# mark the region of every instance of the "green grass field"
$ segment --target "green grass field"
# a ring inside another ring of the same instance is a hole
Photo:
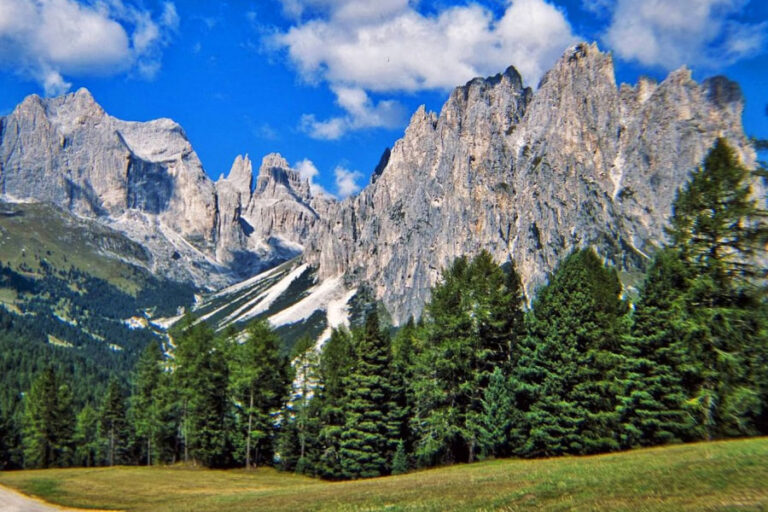
[[[421,471],[400,476],[348,482],[330,483],[268,469],[215,471],[183,467],[146,468],[131,467],[0,472],[0,483],[60,505],[73,507],[138,511],[227,511],[376,510],[399,511],[424,510],[630,510],[634,512],[649,510],[768,510],[768,438],[683,445],[588,457],[568,457],[540,460],[499,460]]]

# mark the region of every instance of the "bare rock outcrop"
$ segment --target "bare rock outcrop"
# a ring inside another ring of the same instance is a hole
[[[523,85],[519,74],[513,68],[488,79],[475,79],[453,91],[439,115],[419,109],[412,118],[403,138],[396,143],[385,166],[358,196],[339,203],[311,236],[305,258],[319,267],[321,278],[346,273],[352,284],[369,284],[376,298],[382,300],[398,322],[419,313],[440,273],[455,257],[487,249],[500,261],[514,260],[530,295],[559,260],[575,247],[593,245],[604,258],[627,270],[641,268],[650,252],[664,240],[663,228],[670,214],[675,193],[718,137],[728,137],[749,166],[756,158],[740,125],[743,101],[737,85],[721,77],[697,84],[685,68],[674,72],[659,85],[642,79],[636,86],[616,86],[612,58],[594,45],[580,44],[569,49],[542,80],[536,93]]]

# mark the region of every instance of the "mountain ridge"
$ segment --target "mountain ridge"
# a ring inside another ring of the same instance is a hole
[[[77,214],[96,219],[147,247],[154,272],[209,289],[221,288],[297,257],[315,269],[318,282],[340,279],[348,290],[364,288],[387,308],[396,324],[419,313],[440,273],[455,257],[486,249],[499,261],[515,260],[529,298],[561,257],[573,248],[591,245],[606,259],[625,270],[641,269],[648,254],[664,240],[663,230],[675,192],[717,137],[727,137],[748,167],[756,158],[741,125],[743,101],[738,85],[720,76],[696,83],[686,68],[675,71],[660,83],[641,78],[636,85],[616,84],[612,57],[593,44],[582,43],[568,48],[535,90],[525,85],[513,65],[493,77],[473,79],[452,91],[439,114],[421,107],[413,115],[403,137],[384,153],[368,185],[356,196],[339,201],[312,194],[309,183],[278,154],[265,155],[256,177],[249,156],[237,156],[227,176],[211,181],[180,125],[167,118],[138,124],[109,117],[86,90],[47,100],[31,95],[0,122],[0,178],[3,196],[50,201]]]
[[[456,257],[486,249],[499,261],[515,260],[529,298],[563,256],[574,248],[589,245],[622,270],[641,268],[647,254],[664,241],[663,227],[669,215],[675,192],[699,163],[717,137],[729,138],[746,164],[752,166],[756,157],[740,125],[743,102],[737,85],[722,78],[697,85],[686,68],[673,72],[659,85],[643,79],[636,86],[616,85],[612,58],[593,43],[571,46],[542,80],[537,91],[526,88],[514,68],[488,79],[475,79],[454,90],[438,115],[420,107],[412,118],[403,138],[395,143],[385,167],[359,195],[335,205],[336,224],[323,223],[308,245],[306,260],[319,266],[320,279],[346,272],[352,284],[368,283],[398,323],[419,312],[441,271]]]

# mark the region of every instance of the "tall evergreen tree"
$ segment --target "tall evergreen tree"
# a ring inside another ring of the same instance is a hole
[[[319,378],[318,372],[319,356],[313,339],[307,336],[298,341],[291,354],[291,358],[294,374],[290,397],[281,414],[280,430],[277,449],[280,457],[280,468],[287,471],[296,471],[297,473],[314,474],[316,469],[314,465],[318,458],[320,421],[317,402],[313,397]]]
[[[155,460],[159,462],[174,463],[182,458],[181,452],[185,429],[183,412],[185,403],[183,395],[177,384],[179,382],[176,375],[164,371],[160,376],[158,386],[155,392],[157,419],[157,427],[154,433],[153,447],[155,454]]]
[[[75,464],[80,466],[91,467],[100,463],[100,449],[101,445],[99,435],[99,413],[90,404],[86,404],[76,417],[76,426],[74,434],[74,444],[76,445]]]
[[[697,420],[704,438],[755,433],[763,421],[766,398],[764,363],[768,360],[768,341],[766,337],[766,307],[764,289],[767,270],[763,263],[768,232],[767,214],[751,191],[752,177],[725,140],[719,139],[705,158],[703,166],[692,173],[690,182],[680,190],[674,204],[674,211],[669,232],[673,250],[677,251],[690,276],[685,291],[686,348],[692,364],[686,369],[685,389],[690,403],[698,408]]]
[[[694,266],[697,273],[710,279],[717,291],[708,296],[710,305],[717,305],[720,301],[732,299],[735,286],[745,284],[744,278],[766,277],[768,270],[756,256],[764,253],[768,235],[767,212],[758,205],[758,200],[752,193],[750,171],[742,165],[733,148],[723,139],[718,139],[706,157],[703,166],[693,172],[689,183],[678,192],[673,207],[673,214],[668,231],[672,244],[689,264]]]
[[[647,274],[640,296],[633,313],[631,335],[626,339],[625,348],[627,354],[625,386],[621,393],[619,411],[620,415],[622,443],[625,447],[645,446],[684,441],[695,437],[694,429],[696,424],[686,388],[691,379],[690,370],[694,364],[687,346],[691,335],[689,324],[686,320],[686,293],[690,285],[691,273],[676,250],[664,249],[656,254]]]
[[[230,454],[228,432],[229,405],[228,394],[228,368],[224,353],[216,346],[213,332],[203,322],[187,328],[177,340],[175,359],[176,368],[174,374],[178,391],[182,402],[181,409],[182,420],[181,424],[185,461],[193,460],[209,467],[227,465],[230,460]]]
[[[126,402],[122,388],[116,378],[112,378],[109,383],[99,411],[99,424],[100,434],[105,442],[105,459],[109,466],[126,462],[126,452],[129,439]]]
[[[482,405],[482,412],[479,418],[479,447],[482,455],[503,457],[511,454],[513,442],[517,440],[512,438],[516,427],[523,423],[522,412],[517,409],[513,398],[513,390],[507,377],[498,366],[492,374],[490,381],[483,394]]]
[[[526,413],[527,439],[519,453],[529,456],[547,456],[568,453],[593,453],[615,449],[619,446],[615,435],[618,420],[616,409],[622,363],[620,342],[625,324],[623,319],[628,307],[621,299],[621,287],[615,270],[606,268],[591,248],[571,253],[558,267],[547,285],[539,291],[529,323],[529,334],[519,362],[516,377],[521,386],[522,403],[530,404]]]
[[[344,406],[345,428],[341,435],[340,450],[342,471],[347,478],[373,477],[388,473],[388,464],[387,455],[390,445],[388,422],[389,404],[391,393],[387,376],[391,370],[391,356],[389,335],[380,329],[378,315],[375,310],[367,316],[363,334],[357,346],[358,356],[351,373],[344,380],[346,394]]]
[[[415,413],[412,422],[418,438],[415,452],[421,464],[446,463],[458,461],[472,461],[477,453],[481,433],[482,399],[495,368],[500,367],[507,374],[514,365],[514,355],[522,333],[523,303],[519,279],[513,265],[506,273],[495,263],[487,252],[482,252],[470,262],[465,258],[458,258],[443,275],[442,282],[433,288],[431,301],[427,306],[426,337],[416,359],[418,373],[413,383]]]
[[[319,371],[320,385],[315,391],[315,395],[311,402],[312,406],[317,408],[321,426],[318,436],[318,458],[313,462],[314,472],[326,478],[340,478],[343,474],[340,451],[341,437],[346,421],[344,410],[346,399],[345,379],[351,372],[356,359],[356,354],[352,336],[345,328],[333,330],[331,337],[324,345],[320,358]]]
[[[412,453],[415,442],[414,436],[409,424],[414,408],[414,397],[410,385],[414,378],[416,346],[419,335],[419,331],[412,317],[398,331],[392,342],[392,370],[390,374],[390,412],[389,416],[390,426],[389,438],[395,451],[392,456],[402,451],[406,467],[408,466],[408,454]],[[395,462],[393,458],[393,472]]]
[[[257,321],[248,328],[246,340],[241,344],[236,344],[231,347],[230,358],[230,386],[238,403],[243,405],[239,408],[245,428],[244,464],[246,468],[259,464],[262,459],[270,461],[273,451],[273,442],[276,435],[274,417],[281,407],[288,394],[291,381],[289,360],[280,354],[280,339],[266,321]]]
[[[9,445],[11,440],[10,431],[10,420],[2,413],[4,412],[0,403],[0,471],[10,467],[10,447]]]
[[[150,343],[142,354],[136,366],[134,381],[134,392],[131,398],[132,417],[136,434],[142,440],[145,447],[145,460],[147,465],[151,465],[153,460],[153,442],[161,426],[159,392],[162,374],[162,354],[159,347],[156,343]]]
[[[72,396],[68,386],[60,382],[50,365],[38,375],[25,399],[24,430],[23,436],[24,448],[24,466],[32,468],[43,468],[67,466],[71,464],[73,453],[73,438],[75,419],[72,407]]]

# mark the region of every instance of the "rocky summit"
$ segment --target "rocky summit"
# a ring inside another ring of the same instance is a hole
[[[476,79],[454,90],[438,115],[419,108],[373,183],[355,197],[333,206],[332,214],[314,229],[304,258],[319,268],[320,278],[345,273],[353,284],[365,283],[399,323],[420,310],[439,274],[455,257],[487,249],[499,261],[515,260],[529,297],[562,257],[575,247],[592,246],[606,259],[624,270],[642,269],[648,254],[661,243],[675,194],[718,137],[728,138],[747,165],[754,165],[755,154],[743,132],[741,121],[743,101],[738,85],[720,76],[697,84],[687,69],[675,70],[661,84],[642,79],[636,86],[616,85],[612,57],[592,45],[580,44],[568,49],[541,81],[536,91],[525,86],[514,67],[488,79]]]
[[[700,162],[717,137],[726,137],[749,167],[756,158],[741,125],[743,101],[738,85],[719,76],[697,84],[687,69],[675,71],[659,84],[645,79],[634,86],[616,84],[611,56],[586,43],[568,49],[535,89],[525,85],[514,67],[488,79],[477,78],[453,91],[439,114],[418,109],[402,137],[385,153],[369,185],[357,196],[340,201],[312,195],[309,184],[278,155],[265,156],[255,179],[249,157],[238,155],[227,177],[211,182],[180,126],[167,118],[143,123],[121,121],[106,114],[85,89],[53,100],[31,96],[0,122],[0,186],[6,199],[45,201],[99,221],[143,245],[151,256],[150,268],[159,274],[210,288],[231,284],[300,255],[321,282],[333,280],[351,290],[366,288],[369,296],[384,303],[396,324],[421,310],[441,272],[456,256],[489,250],[498,261],[514,260],[530,296],[564,255],[577,246],[592,246],[605,258],[625,270],[642,269],[648,256],[660,243],[676,190]]]
[[[302,252],[301,242],[317,218],[307,183],[277,155],[265,157],[255,191],[249,157],[237,157],[227,178],[214,183],[209,179],[182,128],[167,118],[144,123],[121,121],[105,113],[86,89],[81,89],[75,93],[49,100],[30,95],[6,118],[0,118],[0,185],[5,199],[50,202],[83,217],[94,218],[145,246],[151,255],[150,268],[156,273],[182,281],[190,281],[201,287],[217,288],[275,265]]]

